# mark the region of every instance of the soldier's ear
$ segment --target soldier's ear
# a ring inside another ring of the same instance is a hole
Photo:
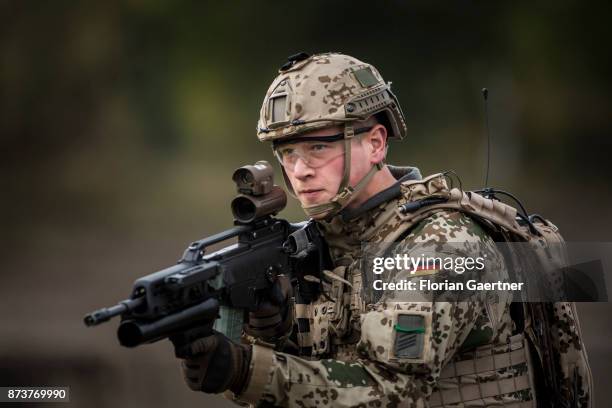
[[[378,163],[384,160],[386,155],[387,137],[387,130],[382,124],[377,124],[372,128],[367,137],[368,141],[367,146],[370,157],[372,164]]]

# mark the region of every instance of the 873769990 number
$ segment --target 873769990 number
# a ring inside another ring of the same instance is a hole
[[[0,402],[43,402],[47,401],[52,402],[69,402],[69,387],[0,387]]]

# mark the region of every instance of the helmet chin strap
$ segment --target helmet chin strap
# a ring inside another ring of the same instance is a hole
[[[303,209],[308,216],[319,219],[323,218],[328,219],[336,215],[350,203],[355,197],[369,182],[376,172],[383,168],[383,162],[375,163],[365,176],[353,187],[349,185],[351,165],[351,142],[354,136],[354,130],[352,124],[347,123],[344,127],[344,162],[343,177],[337,193],[329,202],[306,207],[302,206]]]

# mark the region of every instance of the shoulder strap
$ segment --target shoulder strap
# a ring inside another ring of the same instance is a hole
[[[381,241],[392,243],[420,221],[439,211],[446,210],[456,210],[488,221],[497,226],[501,227],[515,235],[518,239],[526,241],[530,238],[529,233],[519,225],[516,219],[517,211],[514,207],[496,200],[486,198],[474,192],[465,192],[457,188],[449,189],[444,175],[439,173],[427,177],[421,180],[409,180],[401,184],[402,197],[399,206],[388,209],[387,213],[381,219],[376,228],[371,231],[367,238],[374,238],[374,241]],[[383,225],[390,226],[385,229],[390,233],[382,234],[378,233]]]

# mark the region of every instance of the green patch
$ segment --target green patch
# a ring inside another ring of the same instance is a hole
[[[336,360],[328,359],[326,360],[321,360],[321,363],[325,368],[327,372],[327,379],[339,387],[345,387],[366,386],[373,385],[374,383],[368,372],[359,364],[351,364]]]
[[[355,71],[354,74],[356,78],[362,86],[362,87],[366,88],[374,85],[378,83],[376,78],[369,67]]]

